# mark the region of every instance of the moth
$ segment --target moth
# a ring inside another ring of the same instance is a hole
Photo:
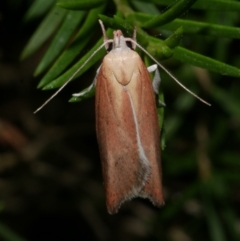
[[[136,197],[148,198],[156,206],[160,206],[164,203],[163,198],[162,177],[160,159],[160,133],[157,114],[154,90],[158,95],[158,89],[160,78],[156,64],[147,69],[138,53],[134,50],[136,46],[129,39],[124,37],[121,30],[117,30],[113,32],[113,38],[110,43],[107,37],[103,24],[100,22],[103,32],[105,46],[109,53],[104,58],[95,78],[93,83],[87,91],[96,86],[95,109],[96,107],[96,126],[97,138],[99,146],[106,197],[107,208],[109,213],[116,213],[120,207],[122,203]],[[149,72],[155,71],[155,76],[152,83]],[[74,94],[76,96],[87,94],[86,93]],[[133,38],[135,42],[136,34],[136,29]]]
[[[157,207],[164,205],[162,181],[160,139],[160,131],[158,121],[155,96],[159,94],[160,76],[157,66],[159,66],[175,81],[183,88],[201,101],[208,105],[211,105],[189,90],[184,86],[165,68],[152,56],[142,47],[136,41],[136,28],[134,31],[133,38],[125,38],[121,30],[117,30],[113,32],[113,39],[107,39],[106,32],[103,23],[99,20],[102,30],[104,38],[104,42],[85,62],[60,89],[53,94],[47,101],[34,112],[35,113],[41,109],[63,89],[104,45],[108,52],[104,58],[101,65],[98,69],[93,82],[87,89],[73,96],[78,97],[83,96],[90,92],[96,87],[95,107],[96,109],[96,129],[102,167],[103,176],[106,195],[106,201],[108,212],[111,214],[117,213],[119,209],[124,202],[136,197],[147,198]],[[156,63],[150,67],[146,67],[138,53],[135,51],[136,45]],[[153,82],[148,72],[154,72]]]

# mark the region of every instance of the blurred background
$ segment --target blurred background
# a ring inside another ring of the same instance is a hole
[[[164,123],[162,131],[166,145],[162,153],[163,183],[164,187],[165,205],[161,209],[154,208],[148,200],[135,199],[124,204],[117,215],[107,214],[101,167],[95,130],[94,97],[77,103],[67,103],[72,93],[78,92],[91,84],[100,61],[81,76],[78,80],[71,83],[53,100],[37,114],[32,113],[55,91],[42,91],[36,88],[44,73],[33,78],[34,72],[52,40],[52,36],[30,56],[20,61],[21,54],[32,35],[43,19],[44,14],[37,16],[29,21],[25,21],[25,16],[33,1],[29,0],[9,0],[0,2],[0,240],[6,241],[101,240],[147,240],[186,241],[207,240],[211,241],[240,240],[240,83],[238,78],[211,72],[171,58],[162,62],[183,84],[212,104],[211,108],[203,104],[183,90],[165,74],[161,72],[162,79],[161,88],[163,92],[166,105],[164,109]],[[239,39],[221,38],[211,36],[184,34],[181,43],[184,47],[236,67],[240,67],[240,56]],[[190,9],[182,18],[236,27],[240,24],[239,12],[205,11]],[[92,43],[101,37],[101,30],[96,21],[96,32],[81,53],[87,53]],[[103,13],[111,17],[116,13],[116,7],[110,0]],[[158,9],[166,9],[158,6],[151,4]],[[165,36],[164,30],[160,38]]]

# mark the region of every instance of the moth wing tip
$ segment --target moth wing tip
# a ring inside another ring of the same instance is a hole
[[[121,202],[120,204],[118,203],[107,203],[107,209],[109,214],[112,215],[117,214],[121,206]]]

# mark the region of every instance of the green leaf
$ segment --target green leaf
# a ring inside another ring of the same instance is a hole
[[[25,59],[26,58],[36,51],[53,33],[59,25],[64,18],[67,12],[67,11],[58,7],[54,7],[45,18],[40,25],[31,38],[21,55],[21,60]]]
[[[140,12],[144,12],[152,14],[159,14],[159,10],[158,9],[155,5],[147,1],[142,2],[138,1],[131,1],[132,5],[134,6],[136,10]]]
[[[217,37],[236,38],[240,39],[240,28],[221,25],[215,24],[207,23],[196,21],[177,19],[174,20],[164,25],[158,28],[158,29],[175,30],[180,27],[183,27],[185,33],[193,34],[197,34],[206,36],[207,35]],[[133,13],[135,14],[131,14],[131,18],[135,19],[135,20],[138,25],[142,25],[144,22],[149,21],[152,17],[153,16],[148,14],[142,13]]]
[[[152,55],[162,60],[162,59],[166,59],[170,58],[173,54],[173,53],[172,49],[167,46],[162,40],[156,41],[156,39],[150,38],[152,40],[145,49]]]
[[[153,37],[149,36],[146,40],[147,41],[149,41],[147,46],[146,49],[150,54],[162,60],[165,59],[169,58],[173,55],[173,51],[172,49],[176,47],[179,43],[182,38],[183,30],[184,29],[180,27],[180,28],[173,32],[173,34],[169,36],[166,40],[162,41],[163,40]]]
[[[31,21],[32,19],[37,18],[45,14],[50,8],[53,4],[54,4],[55,0],[35,0],[24,16],[23,19],[24,22]]]
[[[93,30],[94,26],[98,24],[97,20],[98,18],[98,14],[102,12],[104,10],[105,6],[101,6],[101,7],[91,10],[87,16],[76,37],[72,44],[67,48],[57,60],[51,68],[44,77],[43,77],[38,86],[38,88],[42,88],[43,87],[54,79],[58,77],[69,65],[75,58],[81,52],[92,37],[94,33]]]
[[[58,1],[57,6],[68,9],[73,10],[89,10],[100,6],[106,3],[106,0],[71,0],[66,2],[67,1],[59,2]]]
[[[184,62],[186,62],[192,65],[207,69],[211,71],[219,73],[223,75],[227,75],[231,76],[238,77],[240,76],[240,69],[237,68],[221,62],[194,52],[178,46],[174,49],[174,53],[173,57]]]
[[[201,22],[197,21],[183,20],[179,19],[175,19],[175,20],[163,26],[161,26],[161,29],[166,29],[173,30],[181,26],[184,28],[184,33],[199,34],[206,36],[207,35],[217,37],[237,38],[238,40],[240,37],[240,28],[227,26]]]
[[[61,86],[66,82],[75,74],[76,74],[76,75],[73,79],[77,78],[79,76],[87,70],[92,66],[99,60],[103,57],[106,52],[103,48],[99,51],[94,54],[94,53],[98,47],[99,48],[103,43],[103,38],[101,38],[90,51],[77,62],[74,66],[59,77],[44,87],[43,90],[45,90],[57,88]],[[84,67],[80,70],[80,72],[79,69],[85,63]],[[112,31],[108,29],[107,34],[108,34]],[[76,73],[78,70],[79,72],[77,74]],[[92,56],[91,59],[90,58],[89,60],[90,56]],[[85,62],[88,60],[88,61],[86,64]]]
[[[171,21],[177,17],[178,17],[190,8],[193,3],[197,1],[198,0],[180,0],[176,2],[172,7],[162,14],[157,16],[155,16],[150,20],[143,24],[143,27],[146,28],[151,28],[163,25]]]
[[[74,96],[70,98],[72,99],[69,100],[69,102],[79,102],[90,98],[94,96],[95,94],[95,92],[96,88],[92,88],[91,91],[87,92],[86,94],[79,97]],[[85,89],[78,93],[84,92],[89,88],[87,88]]]
[[[198,9],[216,11],[239,11],[240,9],[240,3],[236,1],[222,0],[198,0],[193,6],[193,8]]]
[[[172,35],[171,35],[165,40],[164,41],[164,42],[167,46],[171,48],[175,48],[179,43],[182,39],[183,33],[183,29],[184,28],[180,27],[178,29],[174,31]]]
[[[129,22],[124,19],[117,16],[114,16],[114,18],[111,18],[104,15],[99,14],[99,17],[102,21],[104,25],[111,28],[116,30],[117,29],[121,29],[124,34],[132,35],[134,30],[134,28]]]
[[[198,9],[210,11],[239,11],[240,9],[240,4],[238,1],[226,0],[198,0],[193,4],[191,8],[196,9]],[[175,0],[148,0],[148,2],[150,2],[160,6],[165,5],[163,6],[167,6],[171,5],[177,1]],[[147,0],[138,0],[138,1],[142,2],[141,1],[145,2]]]
[[[50,65],[57,57],[61,52],[68,42],[70,38],[78,26],[81,20],[84,18],[85,12],[81,11],[76,12],[74,11],[68,11],[68,12],[62,25],[59,29],[47,51],[38,66],[34,73],[35,77],[36,76],[40,74],[47,69]]]

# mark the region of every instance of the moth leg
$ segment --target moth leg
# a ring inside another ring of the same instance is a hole
[[[152,86],[155,94],[158,95],[159,95],[160,85],[161,79],[157,64],[156,64],[149,66],[147,69],[149,73],[154,72],[155,70],[154,76],[152,82]],[[165,103],[158,99],[158,104],[161,106],[166,106]]]
[[[152,82],[153,89],[156,95],[160,94],[159,93],[160,84],[161,80],[160,75],[158,68],[156,64],[149,66],[147,69],[149,73],[154,72],[155,72],[154,75]]]
[[[83,96],[89,93],[95,88],[97,81],[98,74],[101,67],[101,65],[97,70],[96,74],[92,83],[90,86],[79,93],[72,94],[72,96],[77,97]]]

